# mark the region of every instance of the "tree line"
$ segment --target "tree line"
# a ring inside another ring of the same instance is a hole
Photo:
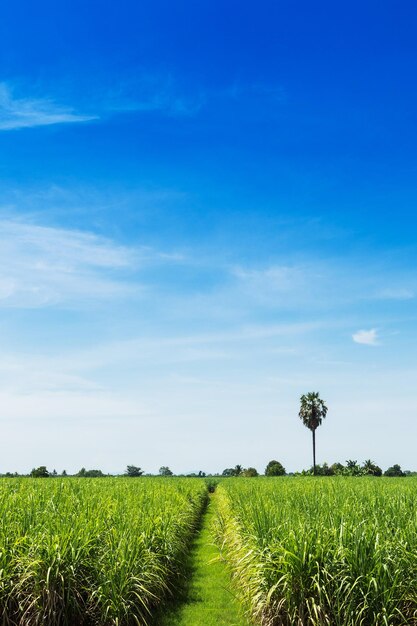
[[[31,477],[41,478],[54,477],[67,477],[69,475],[65,469],[59,474],[55,469],[51,472],[45,466],[40,466],[36,468],[33,468],[29,475]],[[84,466],[78,472],[72,475],[72,476],[84,478],[99,478],[109,476],[116,476],[113,474],[105,474],[99,469],[91,469],[87,470]],[[144,470],[137,466],[132,465],[128,465],[124,473],[124,476],[133,477],[139,477],[144,475]],[[162,466],[159,470],[158,475],[167,477],[174,475],[168,466]],[[4,476],[9,477],[19,476],[19,474],[7,472]]]
[[[325,463],[300,472],[296,472],[287,474],[291,476],[309,476],[313,475],[322,476],[375,476],[398,477],[404,477],[410,475],[416,475],[416,472],[402,471],[400,464],[395,464],[383,472],[381,468],[369,459],[360,464],[355,460],[347,460],[344,466],[340,461],[329,465]],[[241,465],[237,465],[233,468],[226,468],[222,473],[222,477],[255,477],[259,475],[256,469],[252,467],[245,469]],[[286,476],[287,472],[281,463],[275,460],[271,460],[268,464],[264,472],[264,476]]]
[[[389,467],[385,472],[376,464],[369,459],[360,464],[355,460],[347,460],[344,464],[337,462],[330,465],[325,462],[300,472],[287,472],[282,463],[276,460],[270,460],[262,474],[267,477],[280,476],[371,476],[401,477],[417,475],[417,472],[403,471],[398,463]],[[244,477],[253,478],[261,475],[255,467],[246,467],[238,464],[233,467],[226,468],[220,473],[208,473],[201,471],[185,474],[176,474],[167,466],[162,466],[156,475],[145,472],[140,466],[128,465],[123,475],[106,473],[99,469],[88,469],[82,468],[76,473],[71,476],[82,478],[103,478],[113,476],[123,476],[133,478],[138,478],[144,476],[157,476],[164,477],[179,476],[200,478],[217,477]],[[4,477],[18,477],[49,478],[70,476],[64,469],[60,474],[55,470],[49,471],[45,465],[35,468],[28,474],[21,474],[8,472],[0,475]]]

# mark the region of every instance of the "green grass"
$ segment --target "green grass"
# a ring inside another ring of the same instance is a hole
[[[219,501],[218,541],[223,544],[244,604],[249,607],[258,622],[266,626],[409,626],[417,624],[417,481],[412,479],[349,478],[324,478],[230,479],[221,483],[217,490]]]
[[[219,559],[220,553],[219,548],[214,544],[213,527],[213,522],[216,515],[216,494],[213,494],[210,499],[206,514],[203,518],[202,527],[196,538],[190,558],[189,569],[190,580],[183,596],[169,614],[157,621],[159,626],[248,626],[248,622],[242,615],[240,604],[237,600],[231,586],[231,580],[230,571],[223,560]]]

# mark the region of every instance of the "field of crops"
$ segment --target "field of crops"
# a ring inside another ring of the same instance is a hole
[[[217,531],[223,554],[230,563],[241,598],[259,624],[294,626],[409,626],[417,624],[417,481],[413,479],[347,478],[324,478],[228,479],[219,485],[217,495],[220,514]]]
[[[224,559],[229,563],[237,592],[254,623],[266,626],[417,626],[417,479],[349,478],[282,478],[232,478],[221,480],[212,500],[215,520],[214,531]],[[0,620],[3,625],[104,626],[156,625],[155,614],[170,596],[175,596],[194,534],[207,498],[207,485],[204,480],[175,478],[37,479],[17,478],[0,480]]]
[[[199,518],[207,496],[205,481],[184,479],[130,478],[84,479],[16,479],[0,480],[0,619],[2,624],[32,625],[37,624],[78,626],[98,624],[105,625],[144,624],[167,594],[174,590],[195,525]]]

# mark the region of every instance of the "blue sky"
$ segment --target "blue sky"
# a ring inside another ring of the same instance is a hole
[[[262,469],[274,457],[292,471],[311,465],[310,435],[297,418],[300,394],[319,389],[330,410],[317,436],[319,461],[371,458],[385,468],[394,463],[417,470],[414,447],[417,434],[416,298],[417,290],[416,204],[417,8],[414,2],[260,2],[105,2],[22,2],[0,8],[0,389],[2,433],[0,471],[28,471],[36,465],[76,472],[82,465],[121,473],[129,463],[153,472],[167,464],[175,471],[220,471],[237,463]]]

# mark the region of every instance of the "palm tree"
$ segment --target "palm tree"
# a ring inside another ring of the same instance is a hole
[[[305,426],[312,431],[313,445],[313,472],[315,476],[316,474],[315,436],[315,432],[318,426],[321,425],[322,421],[326,416],[328,410],[323,400],[319,396],[319,392],[311,392],[301,396],[299,416]]]
[[[382,469],[373,462],[372,460],[368,459],[369,460],[365,460],[362,467],[362,471],[367,475],[380,476],[382,475]]]
[[[235,467],[232,471],[234,476],[241,476],[243,471],[243,466],[239,464],[235,466]]]

